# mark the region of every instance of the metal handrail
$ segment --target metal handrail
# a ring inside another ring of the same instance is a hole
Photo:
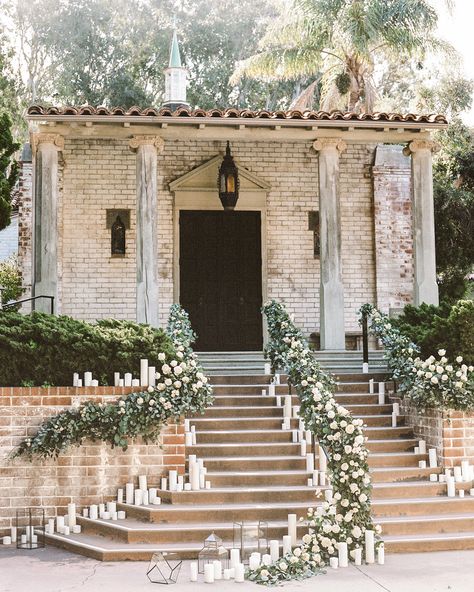
[[[32,301],[36,301],[38,299],[43,298],[50,299],[50,313],[54,315],[54,303],[55,297],[47,295],[40,295],[16,301],[15,301],[2,305],[0,302],[0,310],[4,309],[8,307],[12,307],[17,305]]]

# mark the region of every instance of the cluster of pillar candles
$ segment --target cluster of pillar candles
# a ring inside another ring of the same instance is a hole
[[[155,386],[157,378],[156,366],[149,366],[147,359],[140,359],[140,378],[134,378],[132,373],[126,372],[122,378],[120,372],[114,372],[114,386],[118,387],[143,386],[141,387]],[[73,387],[95,387],[99,386],[99,381],[93,378],[92,372],[86,370],[81,378],[79,373],[73,373]]]

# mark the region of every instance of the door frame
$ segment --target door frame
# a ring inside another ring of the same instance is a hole
[[[179,219],[181,210],[223,210],[222,206],[218,197],[217,190],[212,190],[196,188],[191,190],[183,188],[182,190],[176,189],[174,193],[173,220],[173,293],[174,302],[180,302],[180,230]],[[250,191],[240,191],[236,211],[259,211],[261,220],[261,262],[262,284],[262,306],[267,300],[268,295],[267,274],[267,219],[266,204],[267,190],[252,190]],[[262,314],[263,344],[264,348],[268,340],[268,334],[266,321]]]

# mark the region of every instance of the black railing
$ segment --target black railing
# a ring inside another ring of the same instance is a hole
[[[40,295],[38,296],[32,297],[16,301],[5,303],[7,304],[0,305],[0,309],[4,310],[10,307],[14,307],[14,306],[28,302],[35,301],[42,298],[50,299],[50,313],[54,315],[54,306],[55,296]]]
[[[363,312],[361,321],[362,327],[362,335],[363,357],[363,362],[368,364],[369,360],[368,341],[368,316],[366,312]]]

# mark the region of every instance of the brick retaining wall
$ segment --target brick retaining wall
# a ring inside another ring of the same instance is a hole
[[[139,474],[148,474],[151,487],[158,485],[160,475],[173,468],[184,474],[185,456],[183,424],[171,424],[164,427],[159,444],[145,444],[138,439],[125,452],[100,443],[86,442],[81,446],[71,448],[56,459],[30,461],[23,458],[11,460],[7,457],[23,438],[34,435],[37,426],[44,420],[67,408],[88,400],[108,402],[120,396],[140,389],[134,388],[93,387],[89,388],[61,387],[40,388],[36,387],[1,387],[0,392],[0,531],[12,525],[17,508],[29,506],[44,508],[48,517],[56,517],[56,512],[65,513],[68,502],[74,501],[79,506],[102,502],[115,497],[117,488]]]

